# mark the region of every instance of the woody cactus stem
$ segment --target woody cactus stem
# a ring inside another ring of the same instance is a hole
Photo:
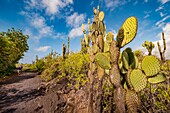
[[[158,48],[160,55],[162,61],[165,62],[165,56],[166,46],[166,42],[163,31],[162,33],[162,37],[164,48],[162,52],[161,47],[159,43],[160,42],[157,42]]]
[[[70,50],[70,37],[68,37],[68,46],[67,44],[68,48],[67,54],[69,54]]]
[[[120,76],[121,77],[118,64],[118,60],[120,53],[120,49],[121,48],[117,47],[116,41],[113,40],[111,44],[110,49],[111,54],[115,54],[110,56],[114,56],[111,58],[112,62],[112,66],[110,71],[110,75],[111,81],[114,87],[114,100],[116,105],[116,109],[115,113],[125,113],[125,106],[124,91],[120,81],[121,81],[121,80]]]
[[[66,49],[66,47],[64,43],[63,42],[62,49],[62,55],[63,59],[65,59]]]

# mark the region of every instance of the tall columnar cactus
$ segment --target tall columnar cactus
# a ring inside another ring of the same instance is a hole
[[[68,37],[68,45],[67,45],[68,47],[67,50],[68,48],[67,53],[68,55],[70,51],[70,37]]]
[[[162,52],[161,47],[159,43],[160,42],[157,42],[158,48],[160,55],[162,61],[165,62],[165,55],[166,47],[166,43],[163,31],[162,33],[162,37],[164,48]]]
[[[152,42],[145,41],[142,45],[144,47],[148,50],[148,55],[151,55],[152,53],[152,51],[155,46]]]
[[[66,46],[63,42],[62,47],[62,56],[64,60],[66,56]]]

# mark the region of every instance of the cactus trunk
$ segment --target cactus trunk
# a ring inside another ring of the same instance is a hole
[[[112,62],[112,67],[110,73],[111,81],[114,87],[114,100],[116,105],[116,109],[115,113],[125,113],[125,105],[124,96],[125,98],[124,94],[124,90],[121,84],[121,78],[120,80],[121,75],[120,74],[120,70],[118,64],[118,59],[120,54],[120,50],[116,45],[116,41],[112,41],[110,48],[110,50],[111,54],[115,54],[110,56],[114,56],[111,58]]]

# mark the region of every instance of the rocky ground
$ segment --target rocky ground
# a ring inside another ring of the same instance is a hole
[[[83,89],[82,91],[81,89],[77,91],[75,89],[67,88],[67,80],[63,78],[62,80],[57,83],[55,82],[56,80],[55,79],[48,83],[41,81],[40,76],[35,73],[27,73],[25,72],[20,75],[11,77],[11,78],[5,81],[1,82],[0,83],[0,113],[80,113],[78,112],[86,113],[87,101],[86,91]]]

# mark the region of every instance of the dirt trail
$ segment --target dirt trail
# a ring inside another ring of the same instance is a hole
[[[39,77],[40,76],[35,73],[27,73],[25,72],[20,75],[12,77],[4,82],[0,83],[0,113],[19,113],[23,111],[21,110],[26,108],[24,107],[29,107],[26,105],[31,104],[34,106],[36,106],[32,104],[37,97],[39,96],[43,96],[44,94],[43,90],[38,90],[38,88],[44,84],[40,79]]]

